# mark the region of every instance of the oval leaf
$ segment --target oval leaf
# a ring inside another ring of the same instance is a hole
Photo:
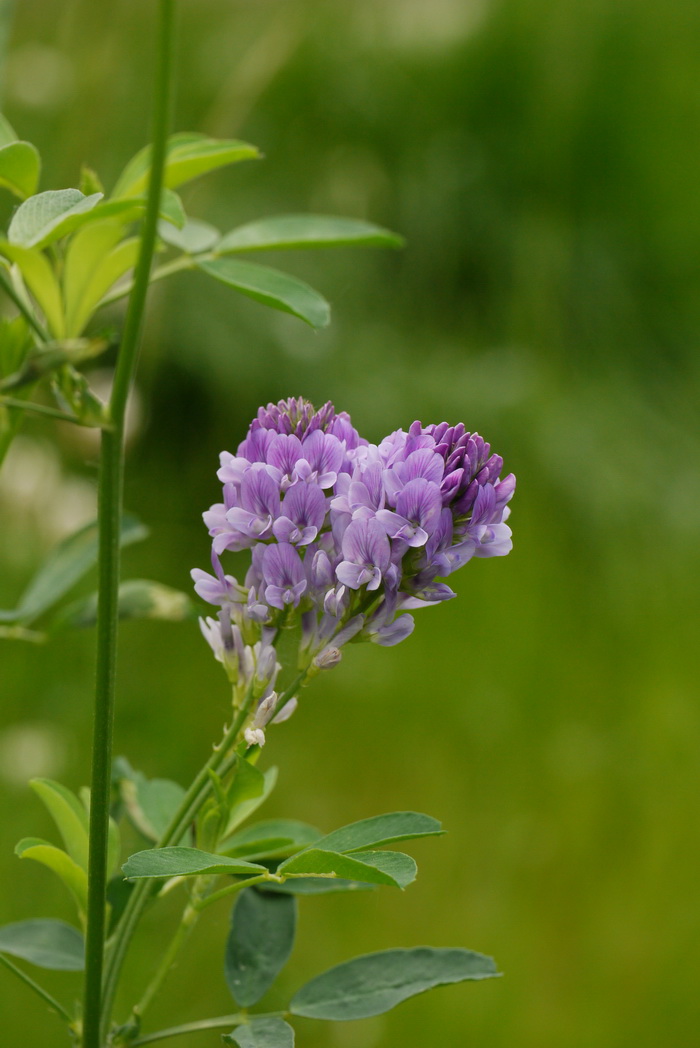
[[[331,969],[307,983],[294,997],[290,1006],[291,1013],[311,1018],[334,1020],[351,1020],[369,1017],[388,1011],[404,1000],[438,986],[469,980],[480,980],[498,975],[494,961],[489,957],[464,949],[441,949],[420,947],[411,949],[393,949],[359,957]]]
[[[316,841],[322,835],[316,828],[295,820],[281,819],[263,821],[240,831],[222,843],[220,850],[231,856],[256,857],[286,856]]]
[[[265,894],[247,888],[240,895],[232,911],[231,928],[226,945],[224,969],[227,985],[238,1006],[246,1008],[258,1002],[268,990],[289,958],[293,945],[296,926],[296,901],[293,896]]]
[[[88,815],[84,806],[73,793],[61,784],[50,779],[34,778],[28,784],[41,799],[51,815],[63,839],[66,850],[73,860],[86,871],[87,869],[88,855]]]
[[[313,848],[302,852],[285,861],[276,872],[285,877],[319,877],[338,877],[348,880],[353,880],[399,887],[399,881],[390,873],[354,857]]]
[[[73,220],[95,207],[104,194],[96,193],[86,196],[77,189],[49,190],[31,197],[19,206],[13,217],[8,230],[9,243],[28,248],[35,247],[40,248],[70,232],[76,226]]]
[[[166,878],[204,874],[254,875],[267,872],[265,867],[242,860],[206,852],[195,848],[179,847],[168,847],[160,849],[149,849],[133,854],[122,867],[123,874],[129,879],[148,878]]]
[[[330,320],[330,307],[326,300],[310,286],[301,281],[275,269],[228,258],[216,258],[197,262],[200,269],[220,281],[263,304],[298,317],[314,328],[326,327]]]
[[[51,332],[58,338],[62,338],[65,330],[62,299],[60,286],[52,268],[45,256],[38,250],[15,245],[3,240],[0,244],[0,253],[18,265],[24,282],[43,312]]]
[[[16,854],[21,858],[31,858],[52,870],[62,881],[74,898],[80,913],[85,914],[87,903],[87,876],[85,871],[63,850],[47,842],[37,838],[25,838],[18,843],[15,849]]]
[[[239,1048],[294,1048],[294,1032],[292,1027],[282,1019],[278,1017],[268,1017],[252,1018],[249,1022],[234,1029],[231,1034],[225,1034],[221,1037],[226,1045],[235,1046]]]
[[[169,245],[175,247],[188,254],[197,254],[211,249],[219,241],[220,233],[216,228],[208,223],[190,217],[182,228],[177,228],[169,222],[161,221],[159,225],[159,234],[162,240]]]
[[[35,919],[13,923],[0,928],[0,952],[25,960],[39,967],[55,970],[82,971],[84,966],[84,944],[83,937],[77,929],[59,920],[47,919]]]
[[[347,246],[401,247],[404,240],[394,233],[368,222],[347,218],[319,215],[293,214],[265,218],[234,229],[223,237],[215,249],[217,254],[268,250],[321,248]]]
[[[242,799],[240,794],[235,798],[225,835],[226,836],[230,834],[262,805],[274,788],[277,780],[277,768],[273,766],[263,773],[263,790],[258,796],[247,794],[251,799]],[[231,803],[231,794],[229,794],[229,803]]]
[[[439,821],[429,816],[413,812],[395,812],[365,819],[348,825],[332,832],[315,843],[315,847],[344,853],[374,848],[387,844],[420,837],[441,835],[443,832]]]
[[[17,141],[0,147],[0,183],[21,199],[28,197],[35,193],[39,179],[41,162],[39,154],[35,147],[30,143],[22,141]]]

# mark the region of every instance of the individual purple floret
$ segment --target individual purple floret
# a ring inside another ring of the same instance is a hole
[[[222,500],[203,515],[212,540],[213,576],[196,568],[192,574],[198,596],[219,609],[218,618],[202,619],[202,631],[233,682],[238,703],[249,686],[265,705],[250,724],[250,739],[259,739],[274,710],[270,697],[279,667],[274,652],[281,630],[300,625],[299,664],[310,675],[338,664],[343,644],[366,638],[386,647],[404,640],[415,627],[410,611],[450,600],[456,595],[443,580],[474,557],[505,556],[511,549],[511,532],[506,522],[516,481],[511,473],[501,480],[502,460],[478,434],[469,433],[463,425],[413,423],[407,431],[397,429],[375,446],[359,436],[346,413],[337,413],[329,401],[319,411],[301,397],[261,407],[235,454],[222,452],[218,476],[223,486]],[[242,585],[222,568],[219,557],[250,549],[251,562]]]

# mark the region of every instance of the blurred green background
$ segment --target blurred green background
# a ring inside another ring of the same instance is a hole
[[[279,763],[282,778],[265,814],[298,817],[328,829],[371,813],[414,807],[442,818],[450,834],[415,846],[421,877],[409,892],[306,899],[293,964],[268,999],[272,1008],[309,976],[353,954],[405,944],[464,945],[495,955],[506,975],[501,981],[434,991],[379,1019],[347,1024],[298,1023],[299,1048],[388,1048],[465,1044],[504,1048],[622,1048],[691,1043],[700,1018],[695,957],[700,929],[697,810],[700,746],[697,637],[700,500],[698,443],[700,6],[647,0],[353,0],[181,0],[176,127],[245,138],[262,147],[267,159],[218,173],[187,188],[187,210],[226,229],[265,213],[308,210],[365,217],[403,232],[409,245],[400,253],[343,251],[270,258],[320,288],[335,306],[332,326],[320,334],[192,274],[157,288],[151,299],[139,376],[140,417],[131,447],[125,500],[153,531],[150,541],[127,552],[125,570],[187,589],[189,568],[206,565],[209,543],[199,513],[218,497],[217,453],[235,447],[258,404],[292,394],[336,402],[371,440],[415,419],[462,421],[488,438],[520,480],[513,506],[514,551],[507,559],[469,564],[456,578],[459,600],[418,614],[416,633],[399,648],[351,647],[340,669],[314,682],[293,720],[273,733],[262,764]],[[4,109],[20,135],[38,144],[46,161],[42,189],[74,186],[84,160],[109,184],[147,137],[154,5],[130,0],[24,0],[2,6],[7,47],[3,76]],[[44,648],[3,642],[0,652],[0,922],[40,915],[72,917],[50,873],[11,854],[20,835],[53,833],[24,778],[45,773],[76,787],[88,780],[93,636],[82,633]],[[147,773],[188,782],[227,715],[227,688],[193,624],[129,624],[122,630],[116,747]],[[93,512],[96,449],[84,433],[27,423],[0,478],[0,606],[11,606],[45,550]],[[150,1029],[232,1009],[220,970],[228,908],[210,912],[149,1021]],[[62,1043],[58,1025],[0,971],[3,1044]],[[129,966],[123,1008],[163,943],[162,929],[148,918]],[[45,979],[62,996],[74,992],[75,976]],[[179,1039],[183,1048],[218,1044],[214,1033]]]

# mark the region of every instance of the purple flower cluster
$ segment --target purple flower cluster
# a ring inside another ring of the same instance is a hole
[[[223,500],[203,514],[212,540],[213,576],[198,569],[192,572],[198,596],[220,608],[218,619],[203,620],[203,632],[234,683],[258,681],[262,704],[273,688],[278,668],[273,647],[278,629],[301,622],[300,657],[302,664],[323,668],[337,663],[341,646],[351,639],[366,638],[383,645],[397,644],[414,630],[410,610],[447,600],[456,595],[442,580],[474,557],[504,556],[511,550],[511,531],[505,523],[516,482],[512,473],[500,480],[503,462],[481,438],[461,425],[413,423],[407,432],[399,429],[374,446],[359,436],[346,412],[336,413],[330,401],[319,410],[299,397],[260,409],[235,455],[223,451],[218,476],[223,486]],[[222,571],[221,557],[229,551],[251,550],[251,561],[243,586]]]

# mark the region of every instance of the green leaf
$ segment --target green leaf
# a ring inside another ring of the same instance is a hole
[[[330,320],[330,307],[327,301],[316,291],[305,283],[280,271],[264,266],[223,257],[209,260],[197,260],[198,267],[207,274],[247,296],[267,306],[296,316],[315,328],[326,327]]]
[[[35,193],[39,179],[41,163],[38,151],[31,143],[23,141],[16,141],[0,147],[0,183],[21,199],[28,197]]]
[[[0,113],[0,147],[17,140],[18,136],[4,115]]]
[[[281,864],[276,873],[286,877],[303,876],[315,876],[338,877],[348,880],[353,880],[399,887],[400,883],[396,877],[371,863],[366,862],[354,857],[313,848],[297,854]]]
[[[159,212],[163,219],[175,227],[179,230],[183,229],[187,221],[187,217],[180,197],[172,189],[164,188],[162,192]]]
[[[84,806],[72,792],[56,781],[40,778],[30,780],[29,785],[42,801],[54,820],[63,840],[67,852],[78,865],[87,871],[89,834],[88,815]]]
[[[264,892],[309,896],[345,892],[372,891],[376,889],[377,885],[361,881],[347,880],[342,878],[312,877],[301,877],[289,880],[282,884],[265,883]]]
[[[232,809],[239,805],[263,796],[265,788],[265,778],[263,774],[255,765],[238,755],[236,761],[234,777],[228,790],[227,801]]]
[[[139,238],[135,237],[123,240],[123,224],[116,219],[105,219],[87,225],[76,233],[69,243],[66,251],[63,280],[66,309],[66,330],[69,337],[79,335],[97,306],[100,300],[125,273],[135,265],[140,243]]]
[[[413,812],[396,812],[373,817],[353,823],[332,832],[315,843],[315,847],[338,852],[351,852],[373,848],[405,840],[443,834],[440,822],[429,816]]]
[[[219,241],[220,233],[213,225],[197,219],[188,218],[184,226],[176,229],[170,222],[164,221],[159,222],[159,235],[164,242],[188,254],[197,254],[211,249]]]
[[[195,848],[179,847],[168,847],[160,849],[149,849],[133,854],[122,867],[125,876],[130,879],[149,877],[166,878],[207,874],[255,875],[267,872],[265,867],[242,860],[205,852]]]
[[[83,164],[81,167],[79,188],[82,193],[87,196],[97,193],[102,193],[104,196],[104,187],[101,180],[96,172],[88,166]]]
[[[192,616],[194,605],[187,594],[151,580],[132,579],[122,582],[119,587],[118,610],[120,620],[150,619],[175,622],[184,620]],[[97,594],[95,593],[70,605],[59,613],[51,625],[52,631],[68,628],[85,628],[94,626],[97,619]]]
[[[250,144],[235,140],[218,140],[194,133],[178,133],[169,138],[165,166],[164,183],[166,187],[173,188],[220,167],[260,156],[259,150]],[[146,191],[150,170],[151,146],[146,146],[129,163],[120,177],[112,194],[114,198],[134,197]]]
[[[39,838],[25,838],[16,845],[15,852],[20,858],[31,858],[52,870],[62,881],[74,898],[80,914],[85,915],[87,904],[87,875],[84,869],[80,866],[63,850]]]
[[[226,945],[224,969],[227,985],[238,1006],[246,1008],[258,1002],[271,986],[289,958],[293,947],[296,925],[296,900],[291,895],[268,895],[246,888],[238,898],[232,912],[231,927]]]
[[[441,949],[419,947],[411,949],[393,949],[359,957],[331,969],[307,983],[294,997],[289,1008],[292,1014],[313,1018],[332,1020],[354,1020],[384,1013],[409,998],[437,986],[469,980],[480,980],[498,975],[494,961],[489,957],[463,949]]]
[[[84,966],[84,939],[78,930],[62,921],[50,919],[33,919],[13,923],[0,928],[0,951],[46,969],[70,971],[82,971]]]
[[[45,256],[39,250],[25,247],[0,240],[0,253],[17,264],[23,279],[45,316],[51,332],[58,338],[62,338],[65,332],[62,297],[58,281],[51,266]]]
[[[417,874],[417,866],[414,859],[410,856],[400,852],[388,851],[364,851],[353,853],[352,857],[377,869],[391,876],[402,890],[415,881]]]
[[[102,427],[109,423],[109,414],[107,406],[92,390],[86,377],[71,365],[67,364],[56,369],[52,377],[51,388],[58,405],[65,411],[74,415],[78,423],[87,427]],[[76,339],[76,343],[89,341],[82,339]]]
[[[277,781],[277,767],[272,767],[263,774],[264,784],[262,794],[249,800],[239,801],[231,814],[224,836],[228,836],[263,804],[272,791]]]
[[[317,829],[307,824],[295,820],[281,819],[263,821],[240,831],[222,842],[220,851],[231,856],[254,857],[286,856],[316,841],[321,835]]]
[[[23,317],[18,316],[11,319],[0,318],[0,386],[3,380],[20,372],[28,358],[33,342],[27,323]],[[0,466],[21,424],[23,412],[0,404]],[[32,387],[28,384],[16,392],[22,400],[29,395]]]
[[[222,1035],[223,1042],[227,1045],[243,1048],[294,1048],[294,1032],[292,1027],[282,1019],[274,1016],[258,1018],[254,1017],[248,1022],[234,1029],[231,1034]]]
[[[289,249],[300,249],[351,246],[402,247],[403,238],[383,228],[364,221],[333,216],[298,214],[290,214],[264,218],[239,227],[224,235],[214,250],[220,255],[237,252]]]
[[[123,777],[119,776],[120,792],[126,806],[128,815],[134,826],[146,837],[154,841],[160,839],[178,810],[185,795],[185,791],[178,783],[164,779],[148,779],[140,772],[134,772],[129,766],[128,773]],[[122,758],[122,766],[128,766]]]
[[[54,604],[82,577],[96,564],[98,551],[98,536],[97,523],[93,522],[67,538],[54,549],[30,583],[15,610],[0,610],[0,622],[21,622],[26,624],[35,619]],[[120,544],[124,546],[144,539],[148,533],[146,528],[133,517],[125,516],[122,521]]]
[[[102,193],[96,193],[86,196],[76,189],[50,190],[31,197],[19,206],[13,216],[8,231],[8,240],[13,244],[28,248],[41,248],[67,234],[80,223],[75,221],[84,213],[93,209],[102,198]]]

